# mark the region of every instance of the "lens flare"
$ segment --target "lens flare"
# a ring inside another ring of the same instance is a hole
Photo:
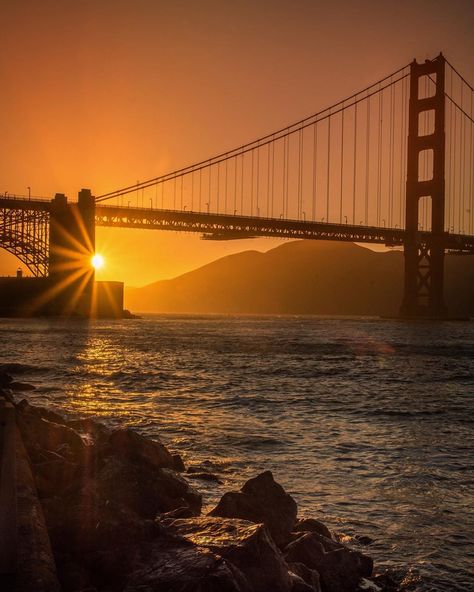
[[[99,254],[96,254],[92,257],[91,262],[93,267],[97,270],[101,269],[104,265],[105,262],[103,256]]]

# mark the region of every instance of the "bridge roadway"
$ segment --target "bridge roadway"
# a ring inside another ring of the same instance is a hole
[[[105,205],[97,204],[95,211],[96,226],[162,230],[200,233],[205,240],[226,240],[262,237],[297,239],[328,240],[383,244],[387,246],[403,246],[406,234],[405,229],[308,221],[198,212],[183,210],[173,210]],[[0,202],[0,209],[10,209],[32,211],[50,211],[52,201],[45,199],[20,199],[16,197],[1,197]],[[445,232],[445,249],[452,252],[474,254],[474,236]],[[431,235],[430,231],[420,231],[417,237],[420,243],[429,242]]]

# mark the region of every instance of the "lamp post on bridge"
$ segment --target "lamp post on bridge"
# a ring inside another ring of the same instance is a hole
[[[31,200],[31,187],[29,186],[27,187],[28,191],[28,199]]]

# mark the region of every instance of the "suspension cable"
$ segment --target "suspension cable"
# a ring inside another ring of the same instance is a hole
[[[170,180],[174,177],[184,175],[201,168],[206,168],[221,161],[235,157],[240,154],[250,151],[274,141],[282,137],[290,135],[302,129],[331,117],[345,109],[349,108],[373,95],[381,92],[392,85],[409,76],[409,73],[400,74],[410,65],[405,65],[390,75],[341,101],[310,116],[306,117],[298,122],[280,129],[259,139],[245,144],[239,147],[169,173],[152,178],[139,184],[139,188],[146,188],[160,182]],[[96,202],[114,198],[137,189],[137,185],[129,186],[98,196]],[[399,77],[393,80],[395,76]]]

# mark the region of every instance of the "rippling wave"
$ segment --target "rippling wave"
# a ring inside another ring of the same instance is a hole
[[[222,493],[265,467],[297,498],[302,514],[322,517],[334,529],[351,537],[364,534],[375,540],[370,549],[379,571],[388,570],[398,574],[406,589],[420,592],[474,590],[473,557],[474,507],[472,496],[474,481],[474,328],[472,323],[403,323],[364,319],[328,319],[296,317],[234,317],[159,316],[121,322],[4,320],[0,322],[1,368],[38,386],[28,397],[71,414],[93,415],[113,424],[128,424],[152,437],[159,437],[186,457],[187,463],[218,474],[224,484],[200,483],[210,507]]]

